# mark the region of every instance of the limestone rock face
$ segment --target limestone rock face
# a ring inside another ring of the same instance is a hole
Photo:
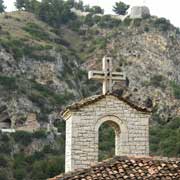
[[[54,121],[59,118],[56,114],[66,105],[77,99],[101,93],[101,84],[94,81],[92,82],[87,79],[87,71],[100,69],[102,57],[108,52],[113,59],[115,70],[124,71],[127,75],[128,88],[125,87],[129,94],[128,95],[132,100],[141,103],[145,102],[148,106],[156,104],[160,105],[159,113],[163,114],[163,119],[167,119],[172,110],[174,114],[178,114],[179,100],[173,96],[173,89],[170,85],[170,81],[180,84],[180,63],[179,59],[180,55],[180,35],[172,25],[165,33],[158,29],[165,26],[155,24],[157,17],[150,17],[146,19],[140,19],[136,25],[134,19],[129,19],[129,25],[116,26],[110,29],[98,26],[91,26],[85,25],[84,32],[78,32],[66,27],[59,28],[60,34],[55,34],[53,29],[39,21],[31,14],[25,12],[11,13],[11,18],[7,19],[4,15],[0,15],[0,23],[3,24],[2,30],[5,34],[1,34],[0,41],[0,107],[7,106],[5,112],[0,112],[0,121],[4,119],[9,119],[18,128],[24,125],[29,113],[36,113],[38,122],[44,127],[51,121]],[[35,37],[24,30],[24,28],[29,23],[33,22],[40,27],[49,36],[47,40]],[[140,7],[138,11],[140,16],[150,14],[146,7]],[[116,90],[123,90],[122,84],[116,83],[113,88]],[[15,17],[21,18],[21,23],[18,24]]]
[[[149,16],[150,16],[150,11],[148,7],[144,6],[134,6],[133,8],[132,6],[130,17],[133,19],[139,18],[143,18]]]
[[[31,132],[38,130],[40,127],[40,125],[37,120],[37,115],[34,113],[29,113],[27,116],[27,118],[25,124],[19,128],[16,129],[19,130]]]

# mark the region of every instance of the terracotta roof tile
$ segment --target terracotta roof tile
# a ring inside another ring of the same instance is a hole
[[[150,180],[158,179],[162,179],[167,180],[176,179],[176,180],[180,179],[180,159],[156,158],[158,157],[141,157],[143,158],[137,157],[139,158],[133,157],[116,157],[114,158],[100,163],[88,169],[80,170],[78,170],[75,172],[64,174],[48,179],[51,180],[107,180],[126,179],[130,180],[141,179],[152,179]]]

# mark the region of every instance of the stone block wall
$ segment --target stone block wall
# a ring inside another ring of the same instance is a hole
[[[115,143],[115,152],[117,156],[145,156],[149,155],[149,114],[142,112],[138,111],[134,109],[124,102],[121,101],[117,98],[111,95],[107,95],[102,99],[92,104],[83,107],[76,111],[72,112],[68,119],[66,121],[66,172],[73,171],[77,169],[86,168],[98,161],[98,134],[99,128],[105,121],[114,128],[116,136]]]
[[[143,18],[149,16],[150,16],[150,11],[148,7],[144,6],[134,6],[134,8],[133,6],[131,10],[130,17],[133,19]]]

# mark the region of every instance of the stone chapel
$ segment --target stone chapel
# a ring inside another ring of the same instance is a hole
[[[112,71],[112,59],[104,56],[103,61],[103,67],[102,71],[89,71],[89,78],[99,80],[103,83],[103,91],[102,95],[96,95],[82,100],[67,107],[62,113],[62,115],[66,122],[66,135],[65,170],[65,174],[61,174],[47,180],[115,180],[126,179],[130,180],[141,179],[164,179],[168,180],[175,179],[180,179],[180,158],[154,157],[149,157],[149,120],[151,113],[150,111],[146,109],[129,102],[127,99],[113,93],[112,88],[114,82],[125,80],[125,74]],[[115,157],[98,163],[98,132],[101,125],[106,122],[115,130]]]
[[[102,71],[89,71],[89,79],[96,79],[102,81],[103,85],[103,91],[102,95],[96,95],[82,100],[69,106],[62,112],[62,116],[66,122],[66,139],[65,162],[65,172],[73,171],[78,169],[87,168],[93,164],[98,162],[98,132],[101,125],[106,122],[114,129],[115,133],[115,156],[149,156],[149,121],[150,113],[147,109],[139,107],[120,96],[116,95],[112,92],[112,86],[114,82],[119,81],[125,80],[125,74],[118,72],[112,72],[112,59],[108,57],[104,57]]]

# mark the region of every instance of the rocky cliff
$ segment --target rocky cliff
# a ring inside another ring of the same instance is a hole
[[[31,130],[36,129],[40,126],[46,129],[50,121],[61,133],[57,136],[51,132],[39,131],[32,133],[18,131],[12,135],[6,135],[0,134],[0,178],[9,177],[9,179],[44,179],[55,175],[63,171],[64,161],[64,125],[58,114],[66,105],[78,99],[92,95],[101,93],[101,83],[87,80],[87,70],[100,69],[103,56],[108,55],[113,57],[113,61],[114,71],[122,71],[126,73],[127,78],[125,83],[116,83],[112,89],[118,93],[141,106],[145,106],[153,109],[152,124],[156,126],[150,130],[150,136],[151,153],[158,155],[164,155],[178,156],[180,147],[179,140],[179,119],[175,117],[180,117],[180,31],[163,18],[151,17],[140,19],[131,20],[128,17],[122,22],[109,16],[95,17],[80,17],[73,23],[63,25],[59,28],[54,28],[37,19],[33,14],[19,11],[0,15],[0,127],[13,127],[20,130]],[[108,135],[112,135],[112,131],[106,127],[101,129]],[[109,143],[112,144],[112,139],[103,144],[103,147],[109,147]],[[110,136],[103,136],[102,140],[106,140]],[[114,152],[111,148],[108,152]],[[103,154],[108,154],[106,150]]]
[[[74,29],[68,26],[63,26],[59,29],[55,29],[40,21],[32,14],[25,12],[15,12],[5,14],[0,16],[0,36],[0,88],[1,92],[0,97],[0,107],[6,107],[1,114],[1,120],[6,119],[10,119],[16,127],[22,126],[30,113],[36,113],[38,121],[43,125],[50,121],[54,121],[59,118],[56,114],[67,104],[78,99],[92,94],[101,92],[100,84],[87,80],[87,70],[100,68],[102,58],[106,53],[114,58],[114,70],[126,72],[127,76],[126,88],[121,84],[116,84],[113,89],[124,90],[122,95],[127,96],[131,100],[149,107],[154,107],[154,111],[157,112],[162,120],[166,120],[176,115],[179,110],[180,59],[180,35],[179,30],[171,25],[168,21],[154,17],[132,20],[128,18],[119,25],[109,28],[106,24],[99,26],[97,24],[90,26],[82,24],[78,29]]]
[[[0,20],[1,29],[0,30],[1,37],[0,38],[0,88],[1,92],[0,99],[0,107],[5,107],[1,115],[1,120],[3,121],[9,119],[13,122],[14,126],[18,127],[23,125],[27,119],[29,113],[37,113],[37,119],[41,124],[42,126],[51,120],[57,119],[56,115],[64,105],[73,100],[82,97],[83,95],[83,89],[86,85],[87,78],[85,72],[80,67],[80,59],[72,47],[70,43],[64,40],[63,35],[56,34],[54,29],[36,19],[34,15],[24,12],[15,12],[1,15]],[[88,88],[84,93],[88,94]]]

